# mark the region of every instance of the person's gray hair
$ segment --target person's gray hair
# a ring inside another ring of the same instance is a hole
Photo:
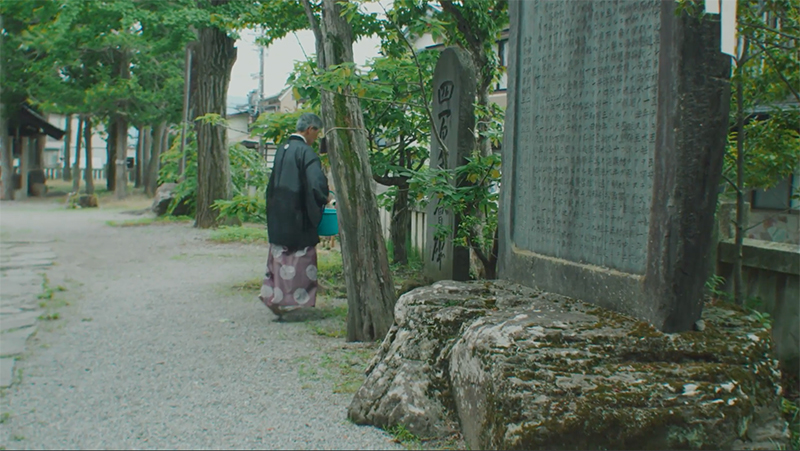
[[[310,127],[318,129],[322,129],[323,124],[321,118],[315,114],[311,113],[303,113],[299,118],[296,125],[296,131],[302,132],[306,131]]]

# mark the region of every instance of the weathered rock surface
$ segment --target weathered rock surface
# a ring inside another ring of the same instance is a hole
[[[176,183],[164,183],[157,188],[151,208],[151,209],[157,216],[161,216],[167,213],[170,204],[174,196],[174,190],[177,185]]]
[[[390,427],[398,424],[423,437],[445,435],[457,423],[471,449],[750,449],[772,449],[789,438],[786,423],[778,414],[779,372],[770,351],[770,333],[757,320],[740,312],[717,306],[707,306],[703,313],[704,330],[665,335],[646,323],[588,304],[505,282],[481,283],[442,282],[403,294],[396,306],[396,322],[367,370],[368,377],[349,407],[349,417],[356,423]]]

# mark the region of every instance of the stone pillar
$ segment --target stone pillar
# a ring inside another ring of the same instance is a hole
[[[458,48],[447,48],[441,53],[434,72],[433,93],[433,107],[432,111],[436,125],[435,129],[447,149],[442,149],[437,139],[432,137],[429,163],[431,167],[453,169],[466,163],[465,159],[475,148],[475,139],[474,135],[475,121],[474,105],[476,88],[476,78],[474,66],[466,52]],[[433,280],[468,280],[470,263],[469,248],[454,245],[453,239],[458,227],[459,218],[439,205],[438,199],[434,196],[427,208],[427,217],[428,225],[426,235],[424,258],[426,276]],[[445,240],[437,237],[437,225],[446,229],[450,233]]]
[[[706,261],[710,247],[728,123],[730,58],[719,51],[720,23],[716,18],[676,14],[678,2],[670,0],[612,0],[580,1],[511,0],[509,14],[511,22],[508,103],[504,132],[499,269],[501,277],[600,305],[645,320],[667,333],[690,329],[700,317],[709,266]]]

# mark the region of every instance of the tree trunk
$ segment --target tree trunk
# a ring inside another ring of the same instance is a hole
[[[5,104],[0,101],[0,180],[2,183],[2,200],[13,200],[15,187],[13,169],[13,146],[8,134],[8,120],[9,113]],[[0,32],[0,49],[3,49],[3,33]],[[3,30],[3,17],[0,13],[0,30]],[[2,74],[2,64],[3,58],[0,58],[0,74]],[[0,83],[0,96],[2,93],[2,83]]]
[[[86,186],[86,194],[93,195],[95,191],[93,177],[92,150],[92,139],[93,137],[91,116],[87,116],[84,121],[85,161],[84,179]]]
[[[8,134],[8,123],[7,119],[8,113],[5,103],[0,102],[0,182],[2,182],[2,200],[14,200],[14,179],[12,166],[13,156],[13,149]],[[0,33],[0,49],[3,49],[3,33]],[[3,18],[0,13],[0,30],[3,30]],[[2,74],[2,64],[3,58],[0,58],[0,74]],[[2,83],[0,83],[0,96],[2,93]]]
[[[80,170],[81,172],[80,163],[80,150],[82,142],[83,131],[84,117],[83,115],[79,115],[78,122],[78,131],[75,149],[75,160],[73,168],[72,181],[73,183],[72,188],[72,192],[79,193],[80,187]]]
[[[142,187],[144,187],[146,193],[146,187],[148,186],[149,174],[149,168],[150,156],[152,153],[151,147],[152,145],[151,126],[144,126],[141,131],[143,141],[142,148]]]
[[[5,105],[0,104],[0,128],[0,146],[2,149],[0,156],[2,183],[2,200],[14,200],[15,185],[14,181],[13,162],[13,145],[8,133],[8,123],[5,117],[6,111]]]
[[[218,223],[218,211],[211,207],[216,200],[230,200],[232,196],[232,184],[228,151],[226,143],[227,127],[198,122],[196,126],[198,153],[196,214],[195,226],[202,228],[216,227]],[[231,72],[236,57],[235,40],[218,28],[209,27],[200,29],[197,50],[197,59],[203,63],[198,66],[197,83],[197,116],[213,113],[226,118],[226,101]],[[229,0],[211,0],[212,8],[224,4]]]
[[[491,140],[485,134],[489,126],[489,122],[491,118],[489,114],[478,116],[476,122],[479,133],[477,137],[477,145],[482,156],[489,156],[492,152]],[[477,100],[476,104],[481,111],[488,111],[490,101],[489,98],[492,82],[490,75],[485,74],[486,70],[479,70],[480,75],[477,88]]]
[[[118,103],[118,111],[115,115],[117,135],[116,145],[117,157],[116,155],[115,196],[116,199],[124,199],[127,195],[127,186],[128,182],[127,167],[127,147],[128,129],[129,125],[127,115],[124,113],[127,109],[127,101],[123,100]],[[122,80],[130,79],[131,75],[130,68],[130,53],[124,49],[117,52],[118,70],[118,75]]]
[[[143,132],[144,127],[136,127],[137,131],[137,144],[136,148],[135,169],[135,178],[134,187],[138,188],[142,186],[142,174],[143,162],[142,162],[144,153],[143,148],[144,145]]]
[[[64,149],[63,170],[62,179],[68,182],[72,180],[71,155],[71,147],[72,133],[72,115],[67,114],[66,117],[66,123],[64,139]]]
[[[187,43],[185,50],[184,84],[184,89],[183,108],[180,141],[181,163],[179,169],[179,173],[181,176],[185,172],[186,160],[185,148],[186,140],[186,130],[188,125],[189,107],[192,67],[192,43]]]
[[[120,115],[116,115],[115,121],[116,125],[116,143],[115,147],[116,151],[115,196],[116,199],[124,199],[127,195],[127,185],[128,181],[127,170],[127,144],[128,132],[127,134],[128,124],[124,116]]]
[[[107,136],[107,147],[106,175],[106,185],[108,191],[114,191],[116,178],[116,164],[115,162],[117,154],[116,148],[117,142],[117,136],[116,122],[113,118],[108,121]]]
[[[162,122],[152,129],[152,136],[150,140],[150,154],[147,171],[147,182],[145,186],[145,191],[148,196],[152,197],[154,196],[158,186],[158,178],[159,162],[162,151],[162,143],[166,128],[166,122]]]
[[[323,91],[321,100],[323,120],[327,131],[329,159],[337,198],[337,211],[339,219],[341,245],[348,298],[347,341],[374,341],[384,337],[394,322],[393,312],[396,296],[380,221],[376,197],[372,187],[373,178],[367,150],[366,132],[360,105],[348,88],[341,95]],[[342,9],[336,0],[323,0],[322,23],[318,24],[308,0],[302,0],[315,34],[319,69],[324,70],[333,65],[353,62],[352,29],[341,14]]]
[[[733,275],[734,297],[735,303],[742,306],[744,302],[743,271],[743,247],[744,229],[746,225],[744,223],[745,209],[744,175],[744,142],[745,138],[744,121],[743,88],[742,75],[743,77],[742,62],[741,59],[737,67],[739,74],[736,81],[737,97],[737,147],[736,166],[737,170],[736,191],[737,195],[736,212],[735,237],[735,255],[733,265]]]
[[[14,174],[12,165],[13,160],[12,156],[13,152],[13,146],[12,141],[8,135],[7,126],[7,122],[4,117],[0,121],[0,127],[2,127],[2,131],[0,131],[0,146],[2,146],[1,165],[2,163],[2,187],[3,191],[2,196],[2,200],[14,200],[15,183],[14,182]]]
[[[409,185],[403,182],[399,187],[393,203],[391,216],[390,231],[391,241],[393,245],[393,262],[404,264],[408,263],[408,251],[409,237],[411,229],[411,211],[409,207]]]

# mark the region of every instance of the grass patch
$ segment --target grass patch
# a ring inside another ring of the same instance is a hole
[[[54,299],[55,293],[67,291],[66,287],[59,285],[55,287],[51,287],[49,279],[45,273],[42,273],[43,280],[42,285],[42,292],[37,297],[38,299],[43,300],[50,300]]]
[[[782,400],[782,413],[789,424],[790,436],[790,440],[789,449],[794,450],[800,450],[800,406],[797,399],[793,401],[784,397]]]
[[[322,355],[320,359],[321,363],[321,367],[333,375],[333,393],[351,394],[356,392],[364,382],[365,378],[364,370],[375,351],[374,345],[359,347],[352,347],[343,348],[341,352],[333,355],[329,354]]]
[[[258,277],[235,285],[232,287],[234,291],[260,292],[263,281],[263,277]]]
[[[38,306],[46,311],[37,318],[43,321],[53,321],[61,319],[61,315],[55,310],[71,305],[68,301],[60,297],[56,297],[56,293],[66,292],[67,288],[62,285],[58,285],[54,287],[51,286],[50,281],[46,274],[42,273],[43,282],[42,283],[42,291],[37,297],[40,301]]]
[[[336,250],[318,252],[318,280],[320,284],[322,295],[331,298],[346,298],[347,294],[343,268],[342,253]]]
[[[12,416],[10,412],[5,412],[1,414],[0,415],[0,424],[4,424],[8,422],[11,418],[11,416]]]
[[[192,221],[193,218],[186,216],[172,216],[166,215],[168,216],[154,217],[156,218],[149,217],[124,220],[112,220],[106,221],[106,225],[113,227],[133,227],[164,224],[185,223]]]
[[[315,309],[314,319],[307,324],[311,331],[320,336],[324,337],[337,339],[346,337],[346,320],[348,308],[346,302],[339,300],[335,300],[323,298],[318,300],[318,303]]]
[[[386,430],[387,432],[392,435],[394,441],[402,445],[408,449],[420,449],[420,439],[416,435],[409,431],[402,425],[396,425]]]
[[[257,227],[238,226],[232,227],[224,226],[212,231],[209,236],[209,241],[220,243],[233,243],[235,242],[251,244],[268,244],[268,238],[266,229],[262,227]]]

